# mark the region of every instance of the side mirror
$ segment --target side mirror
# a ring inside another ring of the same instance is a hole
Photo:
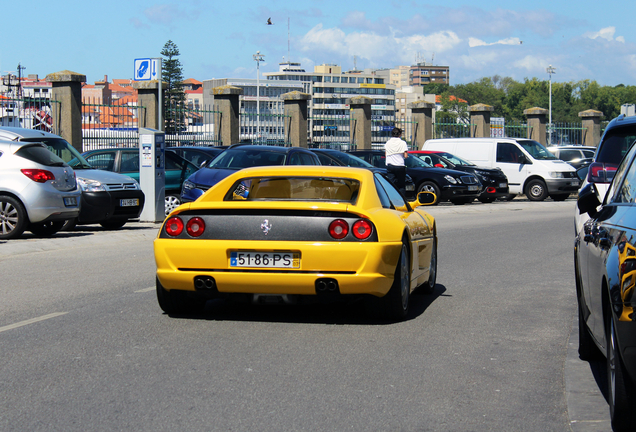
[[[520,164],[532,164],[532,162],[524,155],[522,155],[519,161]]]
[[[429,205],[433,204],[437,200],[437,196],[432,192],[421,192],[417,194],[417,200],[412,202],[408,202],[412,209],[418,206]]]
[[[598,197],[597,191],[595,186],[592,182],[581,189],[578,194],[577,205],[580,214],[587,213],[593,218],[597,213],[596,209],[601,203]]]

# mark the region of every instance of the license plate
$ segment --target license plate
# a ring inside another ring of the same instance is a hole
[[[499,186],[500,188],[504,188],[508,186],[507,183],[500,183]]]
[[[121,199],[120,202],[120,206],[122,207],[135,206],[139,206],[139,199]]]
[[[300,268],[300,253],[296,252],[270,252],[248,251],[233,251],[230,255],[230,267],[273,268]]]
[[[469,186],[468,185],[468,190],[471,191],[475,191],[479,190],[479,186],[473,185]]]
[[[77,205],[77,198],[75,197],[64,197],[64,203],[66,207],[76,207]]]
[[[414,185],[410,184],[405,186],[405,190],[410,191],[414,191],[415,189]]]

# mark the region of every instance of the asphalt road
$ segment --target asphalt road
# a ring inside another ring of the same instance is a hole
[[[592,431],[610,430],[607,405],[599,388],[604,375],[578,359],[572,253],[574,201],[533,203],[517,200],[507,203],[428,207],[437,220],[439,239],[439,274],[434,296],[414,295],[410,316],[401,324],[369,320],[357,305],[257,306],[208,302],[204,315],[171,317],[162,313],[155,298],[152,242],[158,226],[132,223],[121,230],[109,232],[86,226],[45,240],[29,237],[0,243],[0,425],[1,431],[148,431],[165,430],[198,431]]]

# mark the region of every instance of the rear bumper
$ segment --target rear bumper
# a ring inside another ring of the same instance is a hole
[[[447,185],[442,187],[441,192],[441,200],[448,200],[456,198],[465,198],[472,197],[476,198],[480,195],[481,191],[481,186],[477,185],[470,185],[473,186],[477,186],[477,190],[473,191],[468,190],[468,185]]]
[[[95,223],[104,222],[113,219],[131,219],[138,218],[143,208],[145,199],[144,193],[140,190],[131,190],[127,191],[119,191],[83,192],[81,196],[81,209],[78,221],[81,223]],[[139,199],[139,206],[122,206],[122,200],[127,200],[130,199]]]
[[[21,199],[24,205],[31,223],[65,220],[74,218],[79,215],[81,199],[79,188],[71,192],[62,192],[57,190],[49,184],[42,184],[31,182],[21,193]],[[66,206],[64,199],[74,197],[77,205],[73,206]]]
[[[218,293],[281,294],[316,295],[316,281],[321,278],[331,278],[336,280],[341,294],[369,294],[383,297],[389,290],[393,282],[395,270],[401,248],[401,243],[341,243],[337,242],[316,244],[300,242],[268,242],[250,241],[236,242],[229,246],[227,242],[215,240],[184,240],[159,238],[154,241],[155,258],[157,267],[157,276],[163,287],[168,290],[195,291],[194,278],[198,276],[209,276],[215,279]],[[300,252],[300,269],[257,269],[231,268],[229,264],[231,250],[255,250],[296,251]]]

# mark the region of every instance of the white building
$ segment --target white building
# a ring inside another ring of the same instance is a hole
[[[372,99],[371,111],[373,124],[372,129],[372,143],[384,143],[388,139],[395,120],[395,86],[385,83],[385,79],[371,70],[342,72],[341,66],[330,64],[315,66],[313,72],[306,72],[299,63],[285,62],[280,64],[278,72],[264,74],[268,82],[288,81],[301,83],[305,92],[312,96],[309,106],[309,139],[311,143],[349,143],[351,139],[350,134],[351,127],[349,119],[350,107],[347,103],[347,99],[359,96],[364,96]]]

